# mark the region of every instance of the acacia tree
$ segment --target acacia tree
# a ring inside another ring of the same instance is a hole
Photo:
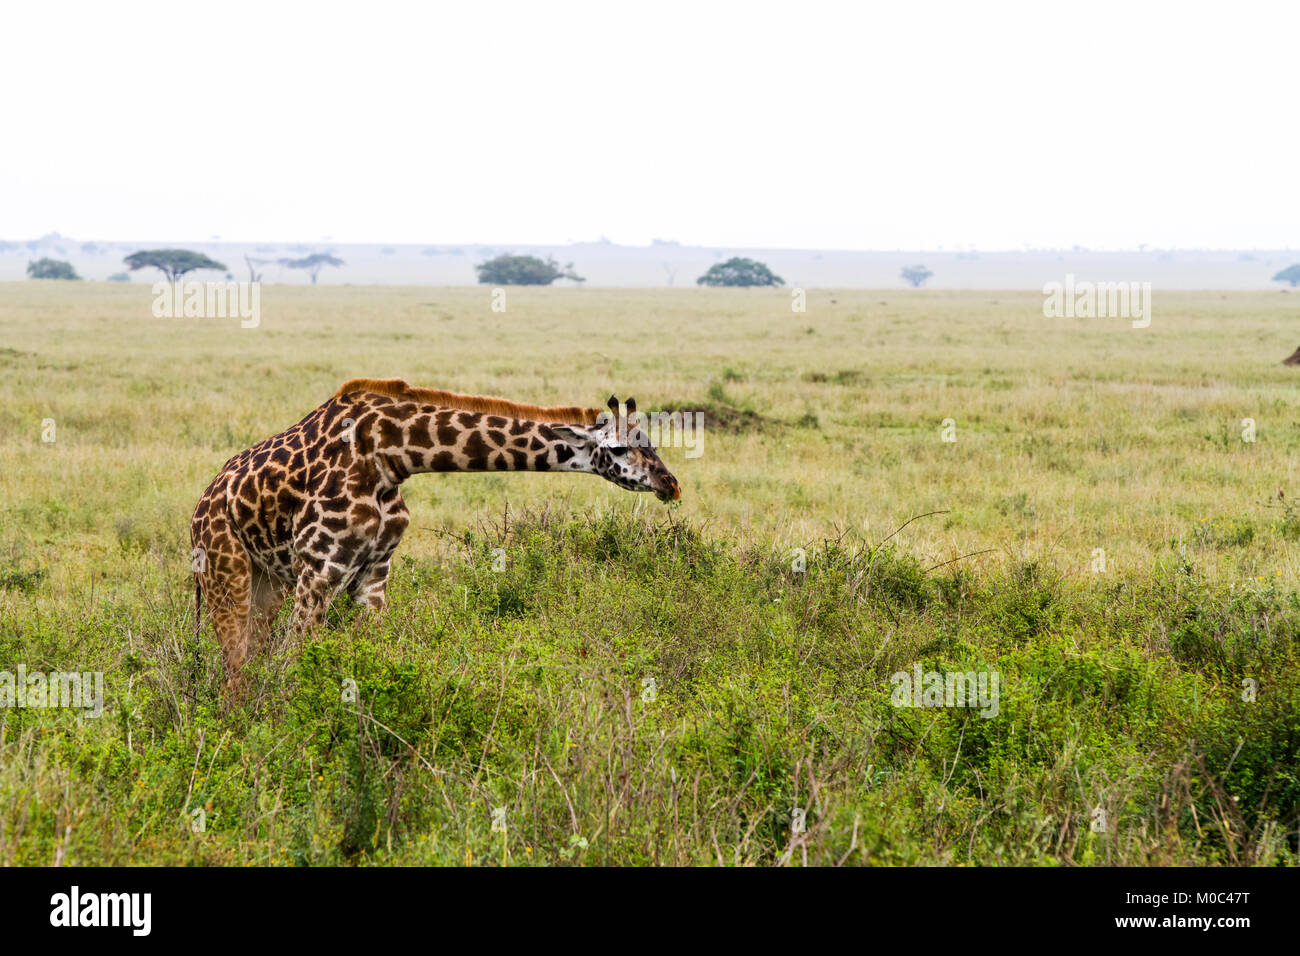
[[[905,266],[900,272],[900,276],[910,283],[914,287],[919,287],[934,274],[925,265]]]
[[[29,278],[42,279],[77,280],[81,278],[76,272],[74,267],[68,262],[47,257],[34,261],[29,261],[26,271]]]
[[[1273,281],[1287,282],[1292,288],[1300,284],[1300,264],[1294,264],[1278,272],[1273,278]],[[1282,363],[1289,366],[1300,366],[1300,347],[1288,357]]]
[[[545,260],[531,256],[519,256],[504,254],[475,265],[480,284],[503,285],[549,285],[562,277],[580,283],[586,280],[574,272],[574,264],[571,262],[562,267],[550,256]]]
[[[1290,265],[1273,277],[1273,282],[1285,282],[1294,289],[1300,282],[1300,264]],[[1300,365],[1300,349],[1297,349],[1281,361],[1283,365]]]
[[[752,287],[779,286],[784,284],[784,280],[772,272],[766,265],[755,260],[739,257],[734,257],[724,262],[715,264],[702,276],[697,279],[697,285],[716,287]]]
[[[1300,264],[1294,264],[1282,270],[1273,277],[1273,281],[1286,282],[1293,288],[1300,284]]]
[[[258,267],[276,262],[275,260],[250,257],[246,252],[244,258],[249,271],[250,279],[249,281],[255,283],[261,281],[262,273],[258,271]]]
[[[344,265],[344,261],[328,253],[314,253],[298,259],[285,258],[279,260],[280,264],[290,268],[303,269],[309,273],[312,284],[316,284],[319,273],[326,266],[338,267]]]
[[[169,282],[176,282],[185,274],[195,270],[206,269],[225,271],[227,267],[203,254],[189,250],[177,249],[140,250],[123,259],[132,272],[147,267],[159,268],[167,277]]]

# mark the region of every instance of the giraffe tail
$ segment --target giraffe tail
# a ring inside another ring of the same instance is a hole
[[[200,646],[202,595],[202,590],[199,576],[195,573],[194,577],[195,595],[194,630],[192,646],[192,681],[196,688],[199,677],[201,664],[200,653]]]

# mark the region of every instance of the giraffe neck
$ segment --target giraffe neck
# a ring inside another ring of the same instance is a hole
[[[534,471],[591,472],[590,456],[557,437],[546,423],[498,415],[423,404],[402,403],[394,406],[376,408],[377,420],[367,424],[365,414],[357,420],[358,440],[363,450],[369,451],[397,484],[414,474],[430,472]]]

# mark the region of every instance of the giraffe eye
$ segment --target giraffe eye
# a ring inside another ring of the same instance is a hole
[[[628,450],[628,446],[611,446],[609,449],[611,453],[617,456],[622,456],[627,454]]]

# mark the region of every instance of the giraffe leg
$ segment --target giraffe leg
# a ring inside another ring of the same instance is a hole
[[[245,554],[216,556],[217,577],[208,593],[212,595],[209,604],[219,646],[221,650],[225,675],[224,696],[228,707],[243,699],[245,688],[243,669],[250,655],[252,632],[250,616],[250,604],[252,580],[251,568]]]
[[[386,588],[390,566],[387,558],[367,567],[354,578],[349,588],[349,593],[356,602],[371,612],[381,613],[386,609],[387,603]]]
[[[328,578],[308,566],[304,566],[299,573],[295,593],[295,604],[293,620],[293,631],[298,634],[303,634],[319,627],[324,623],[327,609],[337,585]]]
[[[207,520],[196,528],[192,539],[199,557],[196,569],[200,587],[208,606],[222,655],[225,677],[223,695],[227,708],[242,699],[244,689],[243,668],[249,657],[251,633],[250,613],[253,569],[246,551],[232,532],[227,519],[221,513],[210,513]]]
[[[381,615],[387,607],[386,588],[389,574],[391,557],[409,523],[409,512],[399,493],[395,493],[385,505],[381,524],[375,532],[378,544],[370,562],[350,581],[349,592],[355,601],[370,612]]]
[[[256,568],[252,577],[252,602],[251,625],[253,642],[256,648],[264,649],[269,641],[271,626],[289,594],[290,585]]]

